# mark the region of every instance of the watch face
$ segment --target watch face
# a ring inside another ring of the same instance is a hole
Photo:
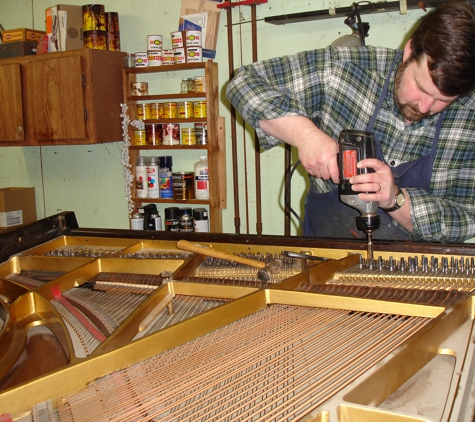
[[[402,192],[398,194],[396,199],[396,203],[398,207],[402,207],[404,205],[405,201],[405,196]]]

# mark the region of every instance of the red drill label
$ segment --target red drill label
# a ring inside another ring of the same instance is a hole
[[[357,175],[357,150],[347,150],[343,151],[343,158],[342,162],[343,166],[343,177],[344,179],[348,179],[352,177],[353,176]]]

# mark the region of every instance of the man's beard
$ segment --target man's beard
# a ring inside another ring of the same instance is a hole
[[[425,118],[431,115],[429,111],[425,113],[421,113],[417,105],[408,103],[409,104],[402,104],[399,97],[399,90],[403,76],[405,70],[410,62],[410,60],[405,60],[407,61],[402,62],[396,74],[395,80],[394,93],[394,100],[399,110],[403,116],[407,121],[417,121]]]

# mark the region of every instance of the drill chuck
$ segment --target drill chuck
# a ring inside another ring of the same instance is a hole
[[[380,228],[381,221],[380,220],[380,216],[376,214],[363,214],[361,215],[356,217],[356,225],[359,230],[365,232],[363,233],[373,232],[378,229]]]

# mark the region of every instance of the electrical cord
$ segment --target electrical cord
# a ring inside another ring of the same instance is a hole
[[[304,224],[301,218],[300,217],[294,210],[291,206],[290,199],[290,195],[286,195],[285,199],[285,203],[286,209],[287,209],[295,216],[302,228],[303,229],[304,228]],[[287,180],[285,188],[286,192],[290,192],[291,181],[293,174],[298,166],[301,162],[299,159],[292,167],[290,171],[289,176]]]

